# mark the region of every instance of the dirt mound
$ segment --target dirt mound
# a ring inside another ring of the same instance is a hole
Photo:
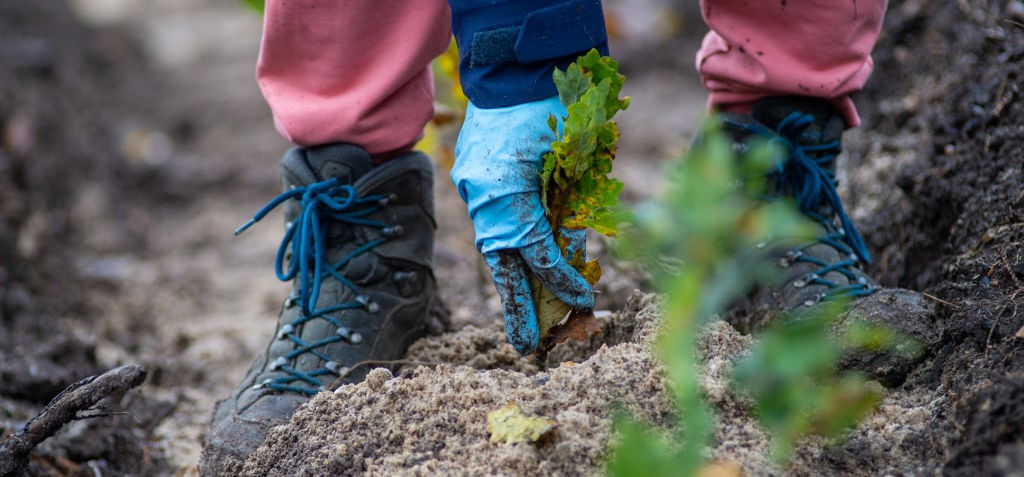
[[[637,325],[624,343],[600,347],[593,355],[575,362],[568,361],[539,373],[533,363],[515,355],[500,330],[486,331],[471,327],[423,342],[411,352],[413,359],[444,362],[432,369],[424,366],[404,370],[395,378],[385,369],[374,370],[364,383],[341,387],[334,393],[322,393],[299,411],[289,425],[277,428],[244,466],[246,475],[348,475],[362,473],[373,475],[421,474],[450,475],[586,475],[599,471],[610,436],[608,419],[616,404],[653,423],[667,425],[673,409],[666,397],[663,381],[649,351],[657,314],[652,295],[635,294],[627,312],[611,321],[628,321]],[[489,442],[486,414],[510,402],[517,402],[525,412],[546,416],[559,422],[555,432],[538,444],[503,445]],[[506,369],[479,370],[475,368],[496,364]],[[734,332],[733,339],[744,340]]]
[[[433,369],[422,367],[404,370],[396,377],[384,368],[373,370],[365,383],[345,386],[334,393],[322,393],[300,410],[289,424],[275,429],[262,447],[244,464],[245,475],[587,475],[600,474],[610,441],[610,415],[620,407],[651,423],[666,428],[674,421],[674,409],[666,395],[664,378],[650,352],[659,314],[655,296],[635,292],[623,310],[603,320],[607,333],[594,341],[565,349],[563,357],[571,360],[539,373],[535,364],[515,356],[498,327],[488,331],[472,327],[419,342],[410,359],[444,362]],[[718,415],[714,447],[708,451],[714,458],[739,465],[746,475],[843,475],[912,474],[935,468],[936,463],[923,460],[920,449],[932,417],[947,401],[932,393],[895,391],[886,398],[879,411],[838,444],[810,438],[801,443],[791,466],[783,470],[770,459],[767,435],[751,414],[748,401],[730,390],[728,378],[733,362],[750,348],[754,338],[741,334],[723,320],[706,325],[699,339],[702,390]],[[489,442],[486,414],[510,402],[517,402],[524,411],[552,418],[559,424],[556,432],[535,444],[508,445]],[[482,369],[494,365],[503,369]]]

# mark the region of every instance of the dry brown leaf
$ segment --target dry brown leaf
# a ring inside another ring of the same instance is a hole
[[[576,340],[580,341],[588,339],[592,336],[602,332],[601,328],[594,315],[593,312],[573,312],[564,323],[557,325],[550,329],[547,337],[542,340],[540,347],[545,350],[550,350],[556,345],[569,340]]]

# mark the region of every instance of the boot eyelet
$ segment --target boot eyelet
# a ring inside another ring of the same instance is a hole
[[[803,305],[808,307],[813,306],[817,304],[826,298],[826,294],[822,293],[815,295],[809,299],[804,302]]]
[[[285,324],[279,331],[277,335],[277,339],[280,340],[284,339],[287,335],[292,333],[294,330],[294,326],[290,324]]]
[[[279,357],[274,361],[273,361],[269,367],[270,370],[277,370],[286,365],[289,361],[284,357]]]
[[[349,368],[341,365],[341,364],[335,361],[328,361],[324,367],[329,371],[337,375],[340,375],[347,372]]]
[[[325,368],[329,371],[336,375],[340,376],[349,373],[350,368],[343,366],[339,363],[335,361],[330,361],[325,364]]]
[[[398,195],[394,193],[391,193],[386,197],[380,200],[379,203],[380,206],[386,206],[393,202],[396,202],[398,199]]]
[[[778,265],[783,268],[787,268],[793,264],[799,258],[803,255],[802,251],[796,250],[791,250],[778,260]]]
[[[273,381],[270,379],[266,379],[261,382],[254,385],[253,385],[251,389],[256,390],[258,390],[268,386]]]
[[[289,295],[285,300],[283,305],[285,309],[289,309],[292,308],[297,305],[299,297],[294,295]]]
[[[336,334],[347,340],[350,344],[358,344],[362,342],[363,338],[361,334],[357,332],[353,332],[351,329],[342,327],[337,330]]]
[[[363,305],[371,313],[377,313],[379,310],[379,305],[373,301],[369,296],[365,295],[359,295],[356,297],[356,301]]]
[[[386,227],[381,230],[382,235],[386,237],[392,238],[399,237],[404,233],[404,228],[400,225]]]
[[[392,274],[393,280],[400,285],[404,285],[415,286],[421,283],[420,274],[414,271],[397,271]]]
[[[800,278],[794,281],[793,284],[794,288],[802,288],[806,286],[818,278],[817,274],[811,273]]]

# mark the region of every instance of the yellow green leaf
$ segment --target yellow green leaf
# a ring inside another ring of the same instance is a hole
[[[517,403],[512,402],[488,414],[487,418],[488,422],[487,429],[491,436],[490,441],[511,444],[521,442],[535,442],[556,427],[557,423],[553,420],[543,417],[524,414]]]

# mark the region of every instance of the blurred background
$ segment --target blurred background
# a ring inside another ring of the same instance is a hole
[[[73,475],[89,469],[96,473],[180,474],[193,472],[213,404],[232,389],[271,334],[287,286],[273,276],[273,258],[282,232],[272,221],[237,238],[231,232],[279,191],[278,160],[290,145],[278,136],[253,77],[261,30],[261,14],[231,0],[35,0],[0,3],[0,306],[0,438],[72,381],[122,363],[143,363],[152,371],[144,392],[129,395],[130,415],[76,423],[40,448],[32,465],[54,475]],[[633,106],[618,117],[622,133],[616,173],[625,183],[625,198],[632,202],[648,196],[657,188],[664,162],[680,155],[703,111],[704,94],[693,68],[693,57],[705,30],[694,0],[605,0],[613,53],[621,61]],[[457,120],[433,126],[422,146],[434,154],[438,167],[436,182],[439,212],[438,277],[456,325],[496,326],[501,308],[475,250],[465,208],[447,178],[451,147],[457,131],[458,104],[450,100],[450,78],[438,67],[439,111]],[[615,309],[638,282],[627,269],[603,281],[600,307]],[[596,241],[594,253],[603,254],[602,244]]]

